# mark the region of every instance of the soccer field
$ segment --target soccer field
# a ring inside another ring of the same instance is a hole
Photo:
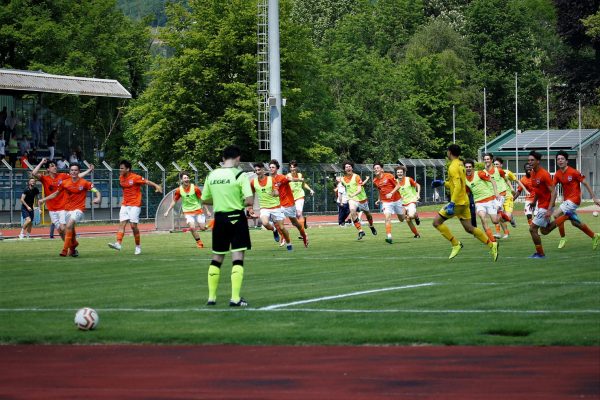
[[[59,258],[60,240],[5,240],[0,243],[0,343],[224,343],[247,344],[350,344],[545,345],[600,345],[600,250],[592,251],[591,239],[568,224],[566,248],[557,250],[558,232],[543,238],[547,257],[544,261],[527,258],[534,250],[524,218],[520,216],[509,240],[500,240],[500,261],[493,263],[486,247],[462,230],[457,221],[448,221],[451,230],[466,246],[455,260],[448,260],[450,245],[425,219],[420,227],[422,239],[414,239],[406,224],[393,224],[394,244],[386,244],[383,224],[376,224],[380,234],[356,241],[356,229],[314,225],[309,229],[310,247],[305,249],[292,228],[295,248],[291,253],[277,246],[270,232],[252,229],[253,248],[246,256],[243,295],[251,305],[248,309],[229,308],[231,262],[228,256],[222,269],[217,307],[205,307],[207,288],[206,275],[211,254],[209,249],[197,249],[189,233],[149,234],[142,236],[143,255],[133,256],[133,238],[127,235],[121,253],[106,247],[113,237],[80,237],[80,258]],[[85,305],[98,310],[101,320],[98,330],[81,333],[73,325],[74,312]],[[583,214],[583,218],[595,232],[599,230],[598,218]],[[205,244],[210,247],[210,233],[202,233]]]

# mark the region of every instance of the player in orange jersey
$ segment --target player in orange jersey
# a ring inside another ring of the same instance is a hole
[[[161,186],[141,176],[131,172],[132,164],[126,160],[122,160],[119,165],[119,171],[120,175],[119,179],[123,192],[123,199],[120,211],[120,225],[116,237],[116,242],[107,244],[109,247],[120,251],[122,247],[122,241],[125,234],[125,229],[128,222],[130,224],[134,237],[136,247],[134,254],[141,254],[141,244],[140,234],[138,226],[142,200],[141,186],[146,184],[154,187],[157,193],[162,193]]]
[[[392,244],[392,215],[395,214],[400,222],[404,222],[404,216],[405,212],[399,191],[400,186],[397,183],[393,174],[385,172],[382,163],[378,162],[373,164],[374,173],[373,183],[378,190],[379,194],[379,197],[375,204],[382,203],[382,206],[385,219],[386,238],[385,241],[390,244]]]
[[[87,192],[91,191],[95,193],[94,204],[99,204],[101,199],[101,193],[96,190],[91,182],[79,177],[80,171],[80,166],[76,163],[71,163],[69,170],[69,179],[63,180],[60,184],[55,192],[39,200],[40,205],[47,201],[55,198],[64,192],[65,198],[64,208],[66,212],[66,223],[64,245],[62,250],[60,256],[65,257],[69,255],[76,258],[79,254],[77,250],[78,243],[76,239],[76,223],[81,222],[83,219],[86,206],[86,200]]]
[[[535,196],[533,189],[531,175],[532,167],[528,162],[524,167],[525,175],[520,180],[521,185],[526,189],[524,191],[520,185],[517,190],[517,194],[515,195],[515,199],[519,196],[526,190],[527,192],[525,199],[524,213],[527,219],[529,225],[531,225],[533,215],[535,211],[531,206],[534,200]]]
[[[568,153],[564,151],[558,151],[556,157],[556,162],[559,168],[556,172],[553,179],[554,186],[560,184],[563,189],[563,195],[564,199],[560,206],[554,210],[553,214],[554,220],[544,229],[542,229],[542,234],[547,235],[558,226],[562,226],[567,219],[571,220],[572,225],[576,227],[582,231],[592,239],[592,248],[596,250],[600,242],[600,233],[594,233],[589,227],[580,220],[576,212],[581,202],[581,189],[580,184],[584,185],[590,194],[595,204],[600,205],[600,200],[598,200],[589,184],[585,181],[585,177],[577,170],[568,165]],[[566,243],[564,228],[561,231],[561,239],[558,246],[559,249],[564,247]],[[556,195],[551,200],[551,209],[555,207]]]
[[[551,204],[554,201],[556,194],[555,186],[548,171],[541,167],[540,163],[542,155],[535,151],[530,151],[528,158],[528,162],[532,167],[531,175],[532,183],[532,187],[535,195],[534,202],[530,205],[530,209],[537,205],[537,210],[530,226],[530,233],[537,252],[528,258],[545,259],[545,254],[542,245],[541,238],[539,234],[540,229],[544,230],[550,223],[550,216],[552,215]]]
[[[56,163],[54,161],[43,158],[37,166],[32,170],[32,176],[36,177],[42,184],[43,188],[43,195],[48,196],[56,191],[61,183],[65,180],[70,178],[69,173],[59,173]],[[57,197],[46,202],[46,208],[48,209],[51,223],[58,231],[63,241],[65,237],[66,216],[66,212],[64,208],[65,200],[65,194],[61,192]],[[94,170],[94,166],[90,165],[86,171],[80,173],[78,177],[83,178]],[[48,174],[41,174],[40,169],[45,165]]]
[[[279,162],[274,159],[269,162],[269,171],[275,185],[279,193],[282,211],[289,220],[298,230],[302,238],[305,247],[308,247],[308,237],[305,231],[303,224],[300,223],[296,215],[297,213],[292,189],[289,182],[304,182],[304,178],[295,178],[291,176],[286,176],[278,173],[280,166]]]

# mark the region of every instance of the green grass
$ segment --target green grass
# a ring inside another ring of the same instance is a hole
[[[519,217],[519,226],[511,231],[511,239],[501,241],[499,263],[492,263],[485,247],[462,230],[456,221],[449,221],[449,227],[466,246],[456,259],[448,261],[449,243],[425,220],[421,226],[422,239],[415,240],[405,224],[393,224],[394,245],[385,244],[383,224],[377,224],[381,234],[375,237],[368,232],[364,241],[356,242],[356,229],[327,226],[309,228],[311,246],[306,250],[296,238],[293,253],[276,246],[269,232],[252,230],[253,250],[247,253],[243,294],[251,304],[251,309],[232,309],[228,308],[230,259],[223,266],[217,307],[204,307],[207,292],[206,273],[211,251],[196,249],[189,233],[143,235],[143,255],[134,257],[131,235],[125,238],[124,249],[119,253],[105,246],[113,237],[80,238],[80,258],[58,257],[61,244],[59,240],[0,241],[0,343],[189,343],[373,345],[417,344],[484,345],[600,345],[600,251],[592,251],[590,238],[574,228],[567,226],[568,245],[562,250],[556,249],[558,233],[543,238],[548,259],[532,260],[527,258],[534,250],[524,219]],[[84,306],[94,307],[101,316],[100,328],[91,332],[79,332],[72,323],[75,310]],[[599,219],[583,215],[594,231],[599,231]],[[202,234],[206,244],[210,244],[209,234]]]

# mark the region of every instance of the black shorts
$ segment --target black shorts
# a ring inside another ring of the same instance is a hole
[[[21,212],[23,220],[30,218],[33,222],[35,216],[33,208],[30,212],[28,209],[27,209],[23,207],[21,208]]]
[[[226,212],[217,212],[214,216],[214,224],[212,232],[212,249],[214,254],[225,254],[229,252],[249,250],[251,249],[250,233],[248,227],[247,219],[243,210],[238,211]]]

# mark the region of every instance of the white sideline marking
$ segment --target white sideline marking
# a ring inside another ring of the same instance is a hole
[[[172,308],[158,309],[136,308],[95,308],[99,313],[110,312],[161,313],[178,313],[201,312],[211,313],[248,311],[246,312],[292,312],[315,313],[362,313],[366,314],[391,313],[420,314],[600,314],[600,310],[596,309],[572,310],[525,310],[503,309],[378,309],[327,309],[293,308],[282,309],[252,308],[231,309],[229,308]],[[12,309],[4,308],[0,308],[0,312],[75,312],[77,308],[16,308]]]
[[[410,285],[378,289],[363,291],[349,293],[340,295],[328,296],[293,302],[268,306],[260,308],[258,310],[271,310],[286,307],[288,306],[304,304],[329,300],[344,298],[348,297],[381,292],[406,289],[412,288],[432,286],[436,284],[436,283],[431,282],[429,283]]]

